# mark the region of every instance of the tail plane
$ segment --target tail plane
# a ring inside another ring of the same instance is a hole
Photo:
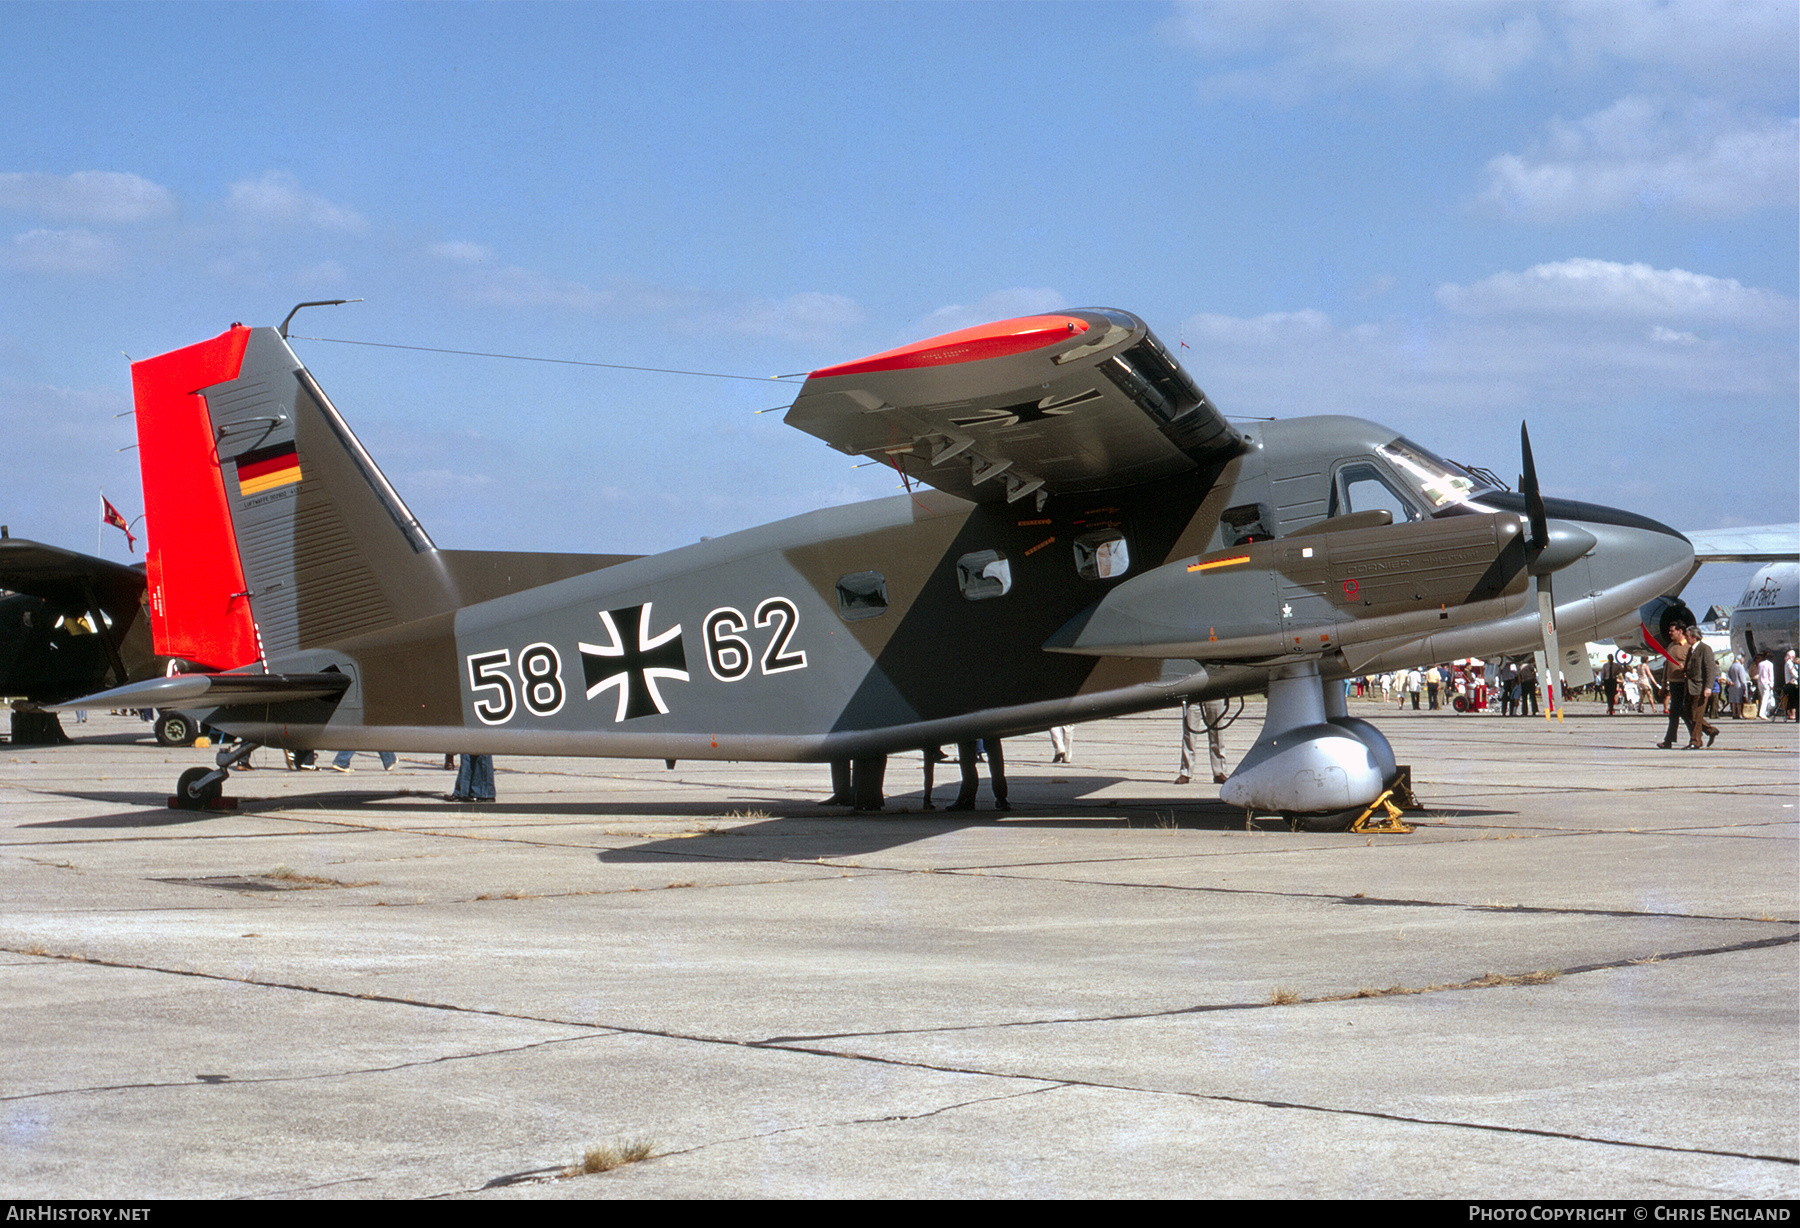
[[[204,671],[225,671],[328,647],[488,599],[627,561],[631,555],[440,550],[278,329],[234,326],[214,339],[132,364],[146,518],[149,602],[156,651]]]

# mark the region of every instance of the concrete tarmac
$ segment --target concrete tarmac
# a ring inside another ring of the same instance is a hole
[[[1729,721],[1713,751],[1659,751],[1660,717],[1605,717],[1582,704],[1565,723],[1351,705],[1387,732],[1426,806],[1412,835],[1297,834],[1221,806],[1210,783],[1173,787],[1180,718],[1172,712],[1077,727],[1074,765],[1053,767],[1043,735],[1007,742],[1014,811],[919,814],[919,756],[890,761],[888,812],[866,817],[824,807],[824,766],[501,758],[495,806],[444,802],[451,778],[432,756],[403,755],[394,773],[360,754],[353,774],[285,772],[267,749],[226,787],[241,809],[205,817],[164,808],[177,774],[213,752],[156,748],[139,722],[97,714],[64,748],[0,747],[1,1192],[10,1197],[1048,1197],[1791,1198],[1800,1193],[1800,848],[1796,828],[1797,725]],[[595,1175],[563,1175],[590,1147],[643,1140],[652,1158]],[[1226,744],[1241,755],[1261,722],[1254,701]],[[938,805],[955,795],[955,765],[939,767]]]

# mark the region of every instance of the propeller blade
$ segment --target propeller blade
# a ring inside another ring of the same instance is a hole
[[[1562,721],[1560,688],[1561,659],[1557,634],[1551,573],[1553,566],[1547,566],[1541,572],[1534,569],[1540,627],[1545,662],[1544,677],[1541,681],[1547,701],[1543,712],[1547,720],[1554,711],[1557,720]],[[1547,514],[1538,480],[1526,423],[1521,422],[1521,446],[1522,460],[1521,491],[1526,503],[1530,535],[1526,550],[1534,555],[1541,555],[1550,544]]]
[[[1547,515],[1537,477],[1527,426],[1523,421],[1521,427],[1521,446],[1523,471],[1521,477],[1521,492],[1525,498],[1530,530],[1530,540],[1527,544],[1532,551],[1541,551],[1548,543]]]
[[[1562,721],[1562,707],[1560,691],[1561,659],[1558,636],[1556,631],[1553,593],[1550,575],[1546,574],[1536,578],[1539,617],[1545,662],[1544,677],[1541,682],[1547,700],[1543,714],[1546,720],[1554,713],[1558,720]]]

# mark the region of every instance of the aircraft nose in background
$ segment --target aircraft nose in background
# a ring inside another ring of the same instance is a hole
[[[1680,590],[1696,569],[1693,545],[1676,531],[1633,514],[1605,509],[1590,509],[1603,515],[1580,519],[1581,527],[1593,536],[1596,543],[1585,559],[1589,591],[1594,602],[1596,630],[1603,634],[1620,621],[1635,623],[1636,611],[1643,603]]]

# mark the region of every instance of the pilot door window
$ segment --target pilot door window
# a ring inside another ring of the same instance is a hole
[[[992,550],[984,550],[962,556],[957,563],[957,577],[960,590],[966,600],[976,601],[1003,596],[1012,590],[1010,563],[1003,553]]]
[[[1130,560],[1128,544],[1123,534],[1116,530],[1103,530],[1080,535],[1074,539],[1073,546],[1076,567],[1083,578],[1095,580],[1105,580],[1122,576],[1129,570]]]
[[[863,571],[841,577],[836,586],[839,614],[846,622],[877,617],[885,613],[888,607],[888,596],[884,576],[877,571]]]
[[[1390,512],[1393,523],[1421,520],[1423,514],[1401,494],[1398,484],[1372,463],[1358,462],[1339,467],[1332,489],[1329,516],[1334,517],[1352,513],[1385,510]]]

